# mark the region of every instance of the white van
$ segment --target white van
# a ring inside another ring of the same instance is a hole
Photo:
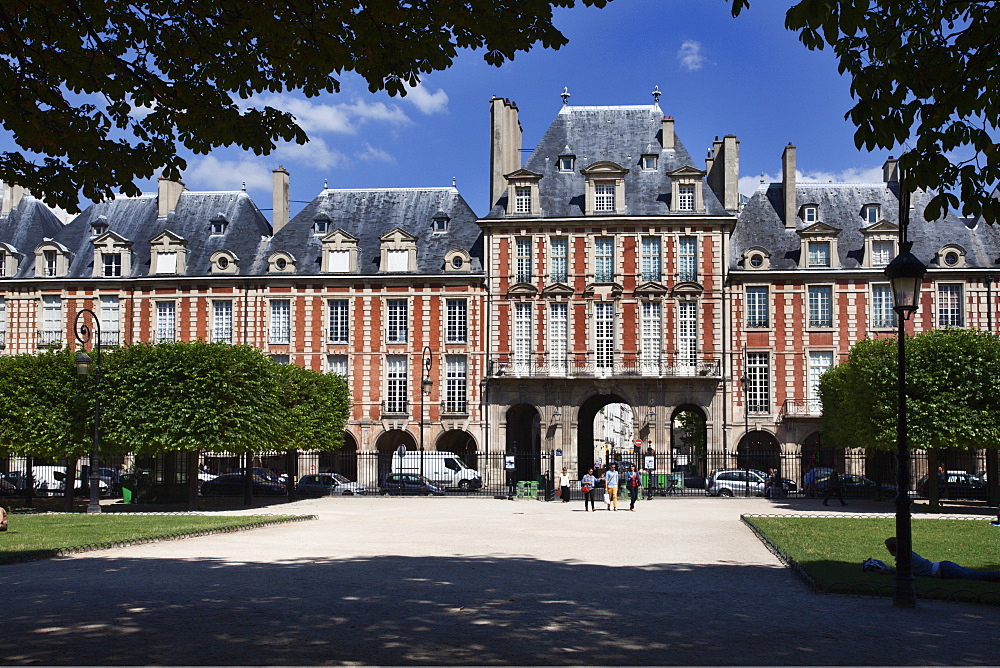
[[[35,494],[41,496],[61,493],[65,490],[66,466],[37,465],[32,468],[32,476],[34,480]],[[20,490],[24,490],[27,485],[27,471],[15,471],[7,474],[8,480],[14,484]],[[101,495],[106,495],[109,491],[107,482],[99,479],[99,487]],[[82,481],[78,476],[73,487],[79,490],[83,485]]]
[[[423,451],[423,459],[422,472],[424,476],[436,485],[443,487],[458,488],[462,490],[475,490],[482,487],[482,479],[477,471],[467,466],[456,453],[440,451]],[[402,458],[397,454],[392,455],[391,473],[406,473],[421,474],[421,451],[406,451]]]

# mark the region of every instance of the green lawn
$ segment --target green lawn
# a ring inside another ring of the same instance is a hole
[[[229,516],[169,515],[131,515],[122,513],[93,515],[75,513],[71,514],[46,514],[9,515],[9,531],[0,535],[0,563],[55,556],[62,551],[73,551],[82,547],[109,546],[127,542],[144,541],[230,529],[251,528],[268,524],[285,522],[300,518],[293,516]]]
[[[761,517],[747,516],[746,520],[754,525],[788,556],[823,590],[835,592],[892,595],[894,576],[862,571],[861,564],[867,557],[875,557],[894,567],[894,560],[884,547],[884,538],[894,535],[894,518],[843,518]],[[1000,571],[1000,528],[989,526],[987,518],[979,520],[912,519],[913,549],[920,555],[933,561],[950,560],[968,568]],[[934,598],[968,600],[1000,604],[1000,584],[961,580],[946,580],[919,576],[915,581],[918,595]]]

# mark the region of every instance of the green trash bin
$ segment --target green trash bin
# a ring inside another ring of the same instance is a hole
[[[126,475],[121,477],[121,483],[120,481],[123,503],[128,504],[132,504],[136,482],[136,478],[132,475]]]

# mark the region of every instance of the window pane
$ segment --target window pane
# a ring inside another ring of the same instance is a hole
[[[550,304],[549,319],[549,359],[550,371],[555,374],[562,375],[566,373],[567,367],[568,341],[568,305],[564,303]]]
[[[409,270],[408,263],[408,250],[389,250],[387,253],[387,271],[392,272],[405,272]]]
[[[271,316],[270,343],[275,344],[286,344],[290,343],[290,300],[271,300],[270,304]]]
[[[232,302],[220,300],[213,302],[213,341],[217,342],[232,343]]]
[[[687,375],[694,374],[697,368],[697,302],[679,302],[678,307],[678,364],[683,374]]]
[[[809,327],[832,327],[832,287],[828,286],[812,286],[808,288],[808,303]]]
[[[446,378],[445,407],[446,412],[463,413],[467,412],[467,365],[465,356],[447,356],[446,361]]]
[[[327,355],[327,365],[328,373],[339,375],[345,378],[348,378],[348,355]]]
[[[614,279],[614,258],[613,239],[609,237],[598,237],[595,240],[596,251],[595,276],[595,282],[612,282]]]
[[[447,300],[447,307],[446,340],[450,343],[463,343],[467,341],[467,304],[466,300]]]
[[[678,210],[683,211],[693,211],[695,207],[694,202],[695,187],[692,185],[680,185],[678,189],[679,195],[678,206]]]
[[[595,332],[596,368],[599,373],[609,373],[613,370],[615,337],[614,326],[614,304],[610,302],[595,302]]]
[[[830,267],[830,242],[810,242],[808,245],[808,266]]]
[[[642,341],[641,360],[641,369],[643,374],[652,375],[659,375],[661,371],[662,339],[662,308],[660,302],[642,302],[641,337]]]
[[[112,295],[105,295],[100,297],[100,323],[101,327],[100,338],[100,342],[102,346],[114,346],[120,344],[119,335],[120,324],[119,301],[119,297]]]
[[[515,212],[527,214],[531,212],[531,189],[527,187],[515,187]]]
[[[329,267],[331,272],[336,273],[346,273],[350,271],[350,251],[344,250],[337,250],[329,252]]]
[[[531,266],[531,240],[527,238],[518,238],[516,244],[516,282],[529,283],[532,275]]]
[[[644,237],[642,240],[642,281],[661,281],[661,240],[657,237]]]
[[[568,269],[568,241],[564,238],[555,238],[551,240],[551,278],[552,282],[566,282]]]
[[[390,413],[406,413],[407,409],[406,394],[407,376],[406,357],[401,355],[394,355],[387,358],[386,411]]]
[[[896,314],[893,310],[893,299],[892,290],[890,285],[874,285],[872,288],[872,321],[871,326],[874,328],[891,328],[896,327]]]
[[[751,413],[770,413],[769,380],[769,355],[765,352],[747,354],[747,365],[745,390],[746,394],[745,398],[747,411]]]
[[[349,339],[349,325],[348,310],[349,304],[347,300],[328,300],[329,314],[329,341],[332,343],[347,343]]]
[[[820,376],[833,365],[833,353],[828,351],[822,352],[810,352],[809,357],[809,399],[810,411],[817,412],[822,408],[818,392]]]
[[[514,321],[514,362],[515,372],[524,374],[530,372],[531,336],[531,304],[515,304]]]
[[[697,268],[696,237],[680,237],[678,247],[678,280],[683,281],[697,281]]]
[[[176,323],[175,302],[157,302],[157,342],[171,342],[176,340]]]
[[[156,256],[157,257],[156,268],[156,273],[176,273],[176,266],[177,256],[176,252],[158,252]]]
[[[766,328],[770,326],[769,319],[769,296],[767,287],[757,286],[746,288],[746,324],[747,328]]]
[[[938,318],[940,327],[954,326],[959,327],[963,326],[962,291],[962,285],[941,285],[938,289]]]
[[[615,183],[595,183],[595,189],[594,210],[600,212],[613,212],[615,209]]]
[[[408,320],[407,316],[408,308],[408,302],[405,300],[389,300],[387,303],[387,328],[386,337],[388,343],[406,343],[408,335]]]

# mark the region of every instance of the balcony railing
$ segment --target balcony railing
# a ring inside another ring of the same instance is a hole
[[[381,414],[384,416],[409,416],[409,405],[407,401],[381,401]]]
[[[120,331],[114,330],[101,330],[100,337],[100,345],[103,347],[112,347],[119,346],[121,340]]]
[[[38,336],[38,348],[51,347],[61,347],[65,341],[65,332],[61,329],[56,330],[39,330],[37,334]]]
[[[694,358],[673,354],[669,354],[654,358],[648,358],[634,353],[616,354],[611,356],[594,353],[581,353],[558,356],[540,353],[523,356],[504,354],[492,357],[489,362],[489,376],[494,377],[510,376],[519,377],[620,377],[624,376],[645,377],[721,377],[721,365],[720,358],[698,356]]]
[[[821,404],[816,400],[796,398],[785,399],[778,419],[813,418],[819,418],[822,414],[822,409]]]
[[[468,415],[468,404],[465,398],[442,401],[440,407],[442,414],[447,415]]]

